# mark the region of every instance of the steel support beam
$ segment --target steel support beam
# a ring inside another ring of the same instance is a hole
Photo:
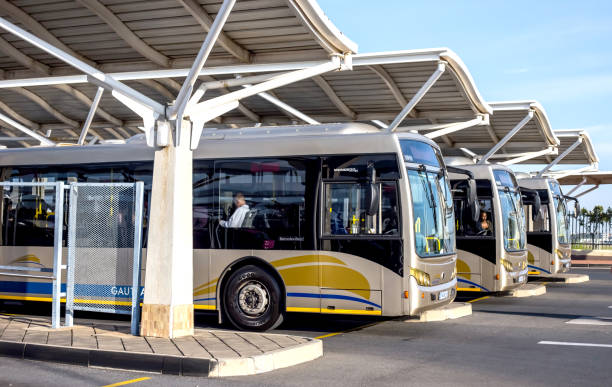
[[[446,67],[445,63],[439,63],[437,68],[434,72],[411,99],[404,107],[401,111],[387,128],[387,132],[393,132],[399,125],[410,113],[442,75],[445,71]]]
[[[0,27],[14,35],[19,37],[29,43],[55,57],[88,75],[87,80],[106,87],[115,92],[119,93],[136,102],[147,106],[159,115],[165,114],[165,107],[159,103],[103,73],[90,65],[63,51],[50,44],[1,17],[0,18]]]
[[[0,120],[6,123],[12,127],[26,134],[39,141],[41,145],[52,146],[56,143],[26,127],[20,123],[5,115],[0,112]]]
[[[78,145],[84,145],[85,139],[90,126],[104,91],[105,88],[99,87],[97,91],[93,101],[87,117],[85,121],[78,140]]]
[[[530,110],[524,118],[508,133],[483,156],[478,162],[478,164],[482,164],[486,163],[488,159],[504,146],[510,139],[532,119],[534,115],[534,111]]]
[[[198,2],[194,0],[177,0],[196,20],[204,29],[208,33],[212,29],[214,22],[210,16]],[[217,39],[218,44],[233,56],[242,62],[246,63],[250,62],[251,53],[226,35],[225,33],[221,32]]]
[[[187,115],[193,118],[199,114],[205,114],[206,110],[221,106],[234,101],[238,101],[247,97],[305,79],[324,73],[335,70],[341,69],[341,61],[339,57],[333,56],[330,61],[307,68],[287,73],[247,88],[244,88],[191,106],[185,113]]]
[[[309,124],[314,125],[321,123],[301,112],[297,109],[283,102],[279,99],[270,94],[265,92],[261,92],[256,95],[264,99],[278,107],[291,115],[296,117]],[[252,87],[252,85],[246,85],[242,87],[244,88]]]
[[[163,67],[170,67],[171,60],[167,57],[151,47],[147,44],[133,32],[109,9],[97,0],[76,0],[87,8],[101,19],[122,39],[144,57]]]
[[[551,168],[557,164],[583,142],[583,138],[579,137],[578,139],[556,158],[538,173],[536,176],[538,178],[543,177],[541,176]]]
[[[570,190],[570,191],[566,193],[566,195],[571,196],[571,194],[577,190],[579,188],[584,185],[587,181],[586,177],[583,177],[583,178],[580,183],[579,183]]]
[[[503,156],[510,157],[514,157],[510,159],[499,163],[508,166],[526,161],[540,156],[552,154],[556,154],[556,148],[552,147],[539,151],[535,152],[526,152],[522,154],[508,155]]]
[[[595,185],[595,186],[585,190],[573,196],[576,198],[578,198],[599,188],[600,185],[599,184]]]
[[[224,0],[207,35],[187,76],[176,99],[175,104],[169,108],[168,119],[182,119],[181,114],[185,109],[193,90],[193,86],[207,59],[230,13],[235,4],[236,0]]]
[[[403,95],[401,91],[393,79],[387,71],[380,65],[374,65],[372,66],[368,66],[371,70],[379,76],[387,86],[389,90],[399,105],[402,107],[406,106],[408,102]]]
[[[437,130],[424,134],[425,137],[432,139],[452,133],[458,131],[466,129],[472,127],[482,125],[488,125],[489,121],[487,116],[479,115],[477,118],[464,122],[450,124],[445,127],[441,129]]]
[[[313,80],[322,90],[341,113],[351,120],[354,120],[356,117],[356,113],[351,110],[338,96],[329,83],[321,76],[314,76]]]

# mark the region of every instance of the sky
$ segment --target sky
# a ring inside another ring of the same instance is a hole
[[[338,28],[352,40],[359,44],[359,53],[423,48],[448,47],[459,55],[468,68],[485,101],[536,100],[542,104],[547,113],[553,129],[587,129],[600,159],[599,170],[612,171],[612,1],[603,0],[557,1],[441,0],[435,2],[422,0],[318,0],[320,6]],[[604,186],[580,198],[582,207],[589,209],[596,205],[612,206],[612,185]],[[566,193],[572,187],[565,186]]]

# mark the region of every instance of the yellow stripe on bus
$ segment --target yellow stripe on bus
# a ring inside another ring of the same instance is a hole
[[[80,303],[98,304],[109,305],[131,306],[133,303],[126,301],[94,300],[80,299],[75,299],[75,302]],[[52,302],[52,298],[41,297],[21,296],[8,296],[0,295],[0,299],[8,300],[29,301]],[[211,310],[216,310],[216,305],[202,305],[194,304],[194,309]],[[60,301],[64,304],[67,300],[63,297]],[[139,305],[142,306],[142,303]]]
[[[380,315],[383,313],[379,310],[377,311],[359,310],[337,309],[321,309],[321,313],[326,314],[347,314],[368,315]]]
[[[481,289],[477,288],[457,288],[457,291],[469,291],[478,292],[482,291]]]
[[[300,307],[286,307],[286,311],[289,312],[297,312],[316,313],[320,313],[322,309],[318,308]]]

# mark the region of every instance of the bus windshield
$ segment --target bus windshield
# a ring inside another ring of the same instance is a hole
[[[557,229],[557,237],[559,243],[568,244],[569,242],[568,234],[567,229],[567,215],[566,210],[565,201],[556,196],[555,195],[553,201],[555,206]]]
[[[523,209],[521,205],[519,193],[506,188],[498,190],[502,213],[503,225],[504,247],[506,251],[517,251],[525,249],[526,234],[525,229],[525,219]]]
[[[452,208],[452,198],[447,179],[442,172],[437,173],[428,171],[424,167],[418,170],[411,169],[407,170],[411,189],[414,218],[414,228],[416,252],[420,257],[429,257],[449,254],[454,252],[454,212]]]

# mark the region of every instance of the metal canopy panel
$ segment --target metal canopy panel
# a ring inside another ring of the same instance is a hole
[[[446,70],[408,117],[402,122],[403,126],[416,127],[429,124],[467,120],[491,113],[492,109],[481,97],[469,72],[458,56],[448,49],[415,50],[353,55],[353,70],[326,73],[316,78],[308,79],[275,89],[271,93],[282,101],[319,122],[336,122],[380,120],[389,123],[435,71],[440,63],[446,63]],[[208,126],[224,127],[251,126],[258,122],[267,125],[282,125],[304,122],[258,96],[252,96],[241,101],[242,108],[231,111],[224,115],[221,122],[209,122]],[[54,129],[53,136],[69,139],[71,130],[66,123],[22,97],[17,113],[40,125],[40,130]],[[177,92],[171,86],[182,82],[182,78],[167,78],[147,79],[146,72],[120,75],[124,82],[161,103],[170,100],[151,83],[173,93]],[[82,121],[88,112],[78,102],[65,100],[67,93],[48,85],[28,88],[44,95],[45,100],[63,100],[56,108],[72,120]],[[99,107],[123,122],[121,128],[133,134],[142,123],[136,115],[105,93]],[[230,79],[242,69],[244,76],[259,74],[254,66],[247,65],[231,67],[206,67],[207,75],[199,78],[203,81]],[[72,88],[82,92],[92,99],[97,87],[82,82],[70,84]],[[91,128],[118,128],[97,114]],[[208,90],[205,95],[205,100],[241,88],[229,87],[224,89]],[[0,99],[21,97],[14,89],[1,87],[0,80]],[[290,61],[278,65],[286,70],[292,65]],[[8,146],[18,146],[14,141]],[[132,81],[124,79],[142,78]]]
[[[590,138],[587,132],[583,130],[558,130],[553,133],[560,139],[559,154],[561,154],[571,146],[580,138],[582,139],[582,143],[575,148],[567,155],[559,161],[559,164],[588,165],[596,163],[599,161]],[[542,158],[535,158],[528,163],[531,164],[548,164],[549,162]]]
[[[612,184],[612,172],[608,171],[600,171],[596,172],[586,172],[564,176],[557,179],[561,185],[577,185],[582,183],[586,185],[595,185]]]
[[[10,2],[0,2],[0,15],[63,51],[106,73],[152,70],[189,69],[222,4],[222,0],[158,0],[150,1],[94,0],[61,1],[47,0],[18,0]],[[313,61],[328,61],[330,55],[357,52],[357,45],[342,34],[323,13],[315,0],[238,0],[231,13],[206,63],[206,67]],[[39,133],[52,129],[51,139],[62,141],[73,141],[87,115],[97,87],[86,83],[70,84],[60,82],[52,86],[0,88],[0,112]],[[72,67],[10,33],[0,30],[0,78],[20,80],[52,76],[82,75]],[[140,132],[141,119],[108,93],[104,93],[91,128],[104,139],[125,138]],[[175,99],[184,78],[124,80],[124,83],[160,103],[166,103]],[[0,136],[19,137],[22,133],[3,123],[0,127]],[[0,141],[8,147],[35,145],[39,142],[27,138],[22,141]],[[207,97],[220,94],[211,91]]]
[[[552,130],[546,113],[542,106],[536,101],[514,101],[510,102],[493,102],[489,103],[493,111],[489,118],[489,125],[474,126],[448,135],[451,143],[444,146],[445,153],[452,155],[464,155],[458,148],[466,148],[479,155],[484,155],[515,128],[529,113],[533,111],[533,118],[526,123],[496,154],[491,157],[490,161],[502,161],[513,158],[518,154],[541,151],[557,146],[559,142]],[[541,156],[542,160],[552,156]]]

